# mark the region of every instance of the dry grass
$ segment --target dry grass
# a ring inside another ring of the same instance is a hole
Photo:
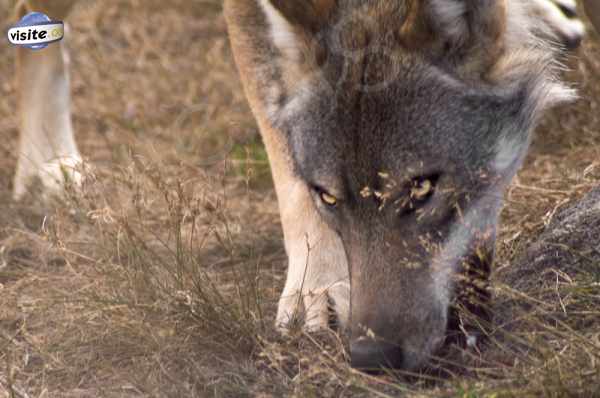
[[[588,272],[541,288],[554,289],[563,300],[534,301],[519,330],[491,336],[497,346],[482,354],[462,352],[445,359],[462,362],[462,367],[448,366],[454,377],[424,376],[409,380],[393,374],[377,378],[359,374],[348,367],[343,342],[333,331],[311,336],[299,332],[283,339],[272,328],[276,303],[285,275],[285,260],[275,198],[264,153],[232,62],[218,1],[169,2],[112,0],[104,2],[84,2],[72,18],[74,118],[81,150],[94,166],[81,194],[70,192],[65,205],[42,207],[32,199],[18,204],[9,199],[17,136],[16,91],[12,78],[14,50],[0,47],[1,94],[0,108],[1,160],[0,228],[0,397],[241,396],[395,396],[411,393],[417,396],[600,396],[599,273]],[[510,271],[510,265],[560,209],[589,190],[600,179],[600,115],[598,111],[600,56],[597,35],[584,46],[572,77],[581,86],[582,100],[553,114],[541,127],[530,158],[509,192],[498,244],[497,268]],[[498,282],[498,302],[531,302],[538,292],[513,293]]]

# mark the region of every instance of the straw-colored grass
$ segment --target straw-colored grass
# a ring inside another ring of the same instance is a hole
[[[277,299],[283,285],[286,259],[268,164],[232,62],[219,0],[84,1],[71,17],[74,119],[81,150],[92,166],[81,192],[68,191],[64,201],[42,206],[34,197],[16,204],[9,198],[17,141],[16,88],[12,78],[14,49],[0,46],[0,132],[1,136],[0,251],[0,397],[31,397],[344,396],[457,396],[461,397],[542,396],[600,396],[600,274],[588,271],[566,278],[557,263],[557,282],[517,292],[496,278],[497,304],[528,308],[515,314],[523,319],[517,328],[490,336],[491,348],[484,352],[455,352],[440,361],[447,370],[445,375],[433,374],[407,378],[394,373],[377,377],[361,374],[349,368],[343,338],[332,331],[309,335],[298,330],[283,338],[273,328]],[[539,131],[530,157],[508,193],[497,246],[496,268],[505,274],[557,213],[600,181],[600,114],[598,110],[600,57],[598,36],[593,34],[571,64],[574,70],[569,76],[580,88],[583,99],[548,116]],[[543,289],[552,289],[558,299],[539,302]]]

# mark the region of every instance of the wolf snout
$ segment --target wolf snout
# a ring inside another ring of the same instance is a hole
[[[362,371],[376,373],[385,368],[395,369],[399,369],[403,368],[404,362],[404,354],[400,344],[395,344],[384,341],[366,337],[362,337],[352,341],[350,345],[351,367]]]
[[[369,337],[362,337],[352,340],[350,344],[350,362],[352,367],[358,370],[369,373],[379,373],[385,369],[401,370],[410,372],[417,371],[427,364],[431,358],[431,354],[441,348],[445,339],[442,335],[430,337],[424,346],[413,346],[406,341],[391,342]]]

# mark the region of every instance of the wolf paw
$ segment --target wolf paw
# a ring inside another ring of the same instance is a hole
[[[303,289],[302,293],[298,290],[289,289],[282,294],[279,302],[276,325],[280,332],[285,333],[297,326],[301,326],[305,330],[311,332],[322,330],[330,327],[334,324],[345,325],[349,312],[349,300],[350,292],[348,284],[339,282],[323,288]]]
[[[55,159],[43,164],[35,170],[30,171],[26,176],[20,175],[15,178],[14,191],[14,199],[18,201],[37,181],[45,199],[52,196],[60,196],[65,193],[65,188],[74,187],[80,187],[82,182],[82,174],[84,167],[82,159],[78,156],[68,156]]]
[[[286,333],[296,326],[303,325],[304,329],[308,331],[316,331],[327,328],[329,323],[330,314],[328,306],[328,295],[326,291],[309,291],[302,294],[298,292],[290,294],[285,294],[280,298],[276,323],[277,327],[282,333]]]

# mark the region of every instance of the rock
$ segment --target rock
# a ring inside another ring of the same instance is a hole
[[[501,334],[508,332],[531,333],[561,324],[580,330],[600,325],[600,320],[594,313],[600,306],[600,187],[597,187],[582,199],[559,213],[541,235],[512,266],[494,277],[495,292],[492,303],[493,329]]]
[[[526,293],[550,282],[556,283],[556,277],[576,279],[577,275],[585,273],[597,275],[600,282],[600,187],[597,187],[581,200],[558,214],[539,238],[516,262],[501,278],[503,282],[515,289]]]

